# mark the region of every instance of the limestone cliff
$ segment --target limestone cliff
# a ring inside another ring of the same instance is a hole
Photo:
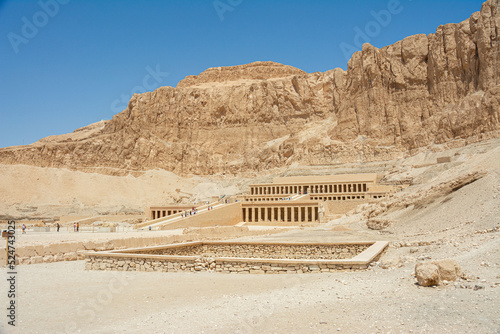
[[[431,145],[482,140],[499,134],[500,91],[499,0],[488,0],[479,11],[462,23],[440,26],[434,34],[412,36],[380,50],[366,43],[362,51],[355,53],[349,62],[347,71],[337,69],[321,73],[308,74],[296,68],[272,62],[258,62],[246,65],[209,69],[197,76],[188,76],[175,87],[162,87],[154,91],[133,96],[127,108],[109,121],[98,123],[66,135],[49,137],[31,145],[0,149],[0,163],[59,167],[116,174],[160,168],[183,174],[238,173],[251,170],[258,171],[293,164],[326,164],[339,162],[380,160],[394,158]]]

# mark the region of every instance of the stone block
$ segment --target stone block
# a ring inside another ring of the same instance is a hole
[[[250,273],[253,274],[265,274],[265,271],[263,270],[257,269],[254,269],[250,270]]]
[[[43,263],[43,257],[41,256],[34,256],[32,257],[31,258],[31,264],[34,264]]]
[[[48,263],[54,262],[54,256],[52,255],[47,255],[43,257],[43,262]]]
[[[70,253],[65,253],[64,256],[64,260],[67,261],[72,261],[77,260],[77,256],[76,252],[68,252]]]
[[[29,257],[36,256],[37,254],[34,247],[32,246],[28,246],[24,247],[20,247],[16,248],[16,253],[18,257]]]
[[[438,267],[434,264],[426,262],[422,262],[416,264],[415,271],[416,277],[419,285],[424,286],[431,286],[440,284],[440,278],[439,271]]]

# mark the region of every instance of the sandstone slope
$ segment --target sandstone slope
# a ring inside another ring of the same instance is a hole
[[[434,34],[412,36],[380,50],[366,43],[362,51],[355,53],[349,62],[347,72],[340,69],[309,74],[295,68],[271,62],[258,62],[246,65],[209,69],[197,76],[188,76],[175,87],[165,87],[132,97],[127,108],[109,121],[97,123],[68,135],[50,137],[30,145],[0,149],[0,164],[25,164],[46,167],[63,167],[81,171],[123,175],[133,171],[143,171],[158,168],[165,169],[180,175],[240,174],[246,171],[260,171],[297,164],[327,164],[343,162],[377,161],[403,157],[432,145],[454,146],[498,136],[500,127],[500,56],[498,31],[500,26],[499,0],[487,0],[479,11],[462,23],[440,26]]]

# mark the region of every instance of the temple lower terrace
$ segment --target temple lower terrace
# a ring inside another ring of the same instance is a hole
[[[148,271],[175,272],[183,271],[194,272],[204,271],[226,273],[261,274],[304,273],[334,272],[341,270],[357,270],[366,269],[371,262],[377,259],[388,245],[386,241],[370,242],[312,243],[244,242],[192,242],[170,245],[101,252],[86,253],[86,270]]]
[[[168,205],[170,206],[154,207],[150,207],[149,210],[149,218],[155,220],[153,219],[161,218],[183,212],[184,211],[189,210],[194,206],[190,205]]]

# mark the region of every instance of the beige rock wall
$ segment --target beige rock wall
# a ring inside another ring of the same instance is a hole
[[[434,34],[411,36],[392,45],[379,49],[367,44],[348,61],[348,70],[335,69],[322,73],[307,74],[296,68],[271,62],[259,62],[246,65],[209,69],[197,76],[189,76],[176,87],[165,87],[132,97],[126,110],[116,115],[110,121],[97,123],[67,135],[50,137],[28,146],[0,149],[0,163],[58,167],[119,175],[157,168],[165,169],[180,175],[195,174],[258,172],[295,163],[315,164],[386,160],[398,157],[428,145],[460,140],[462,144],[500,136],[500,56],[498,31],[500,25],[499,0],[489,0],[470,19],[458,24],[448,24],[438,27]]]

